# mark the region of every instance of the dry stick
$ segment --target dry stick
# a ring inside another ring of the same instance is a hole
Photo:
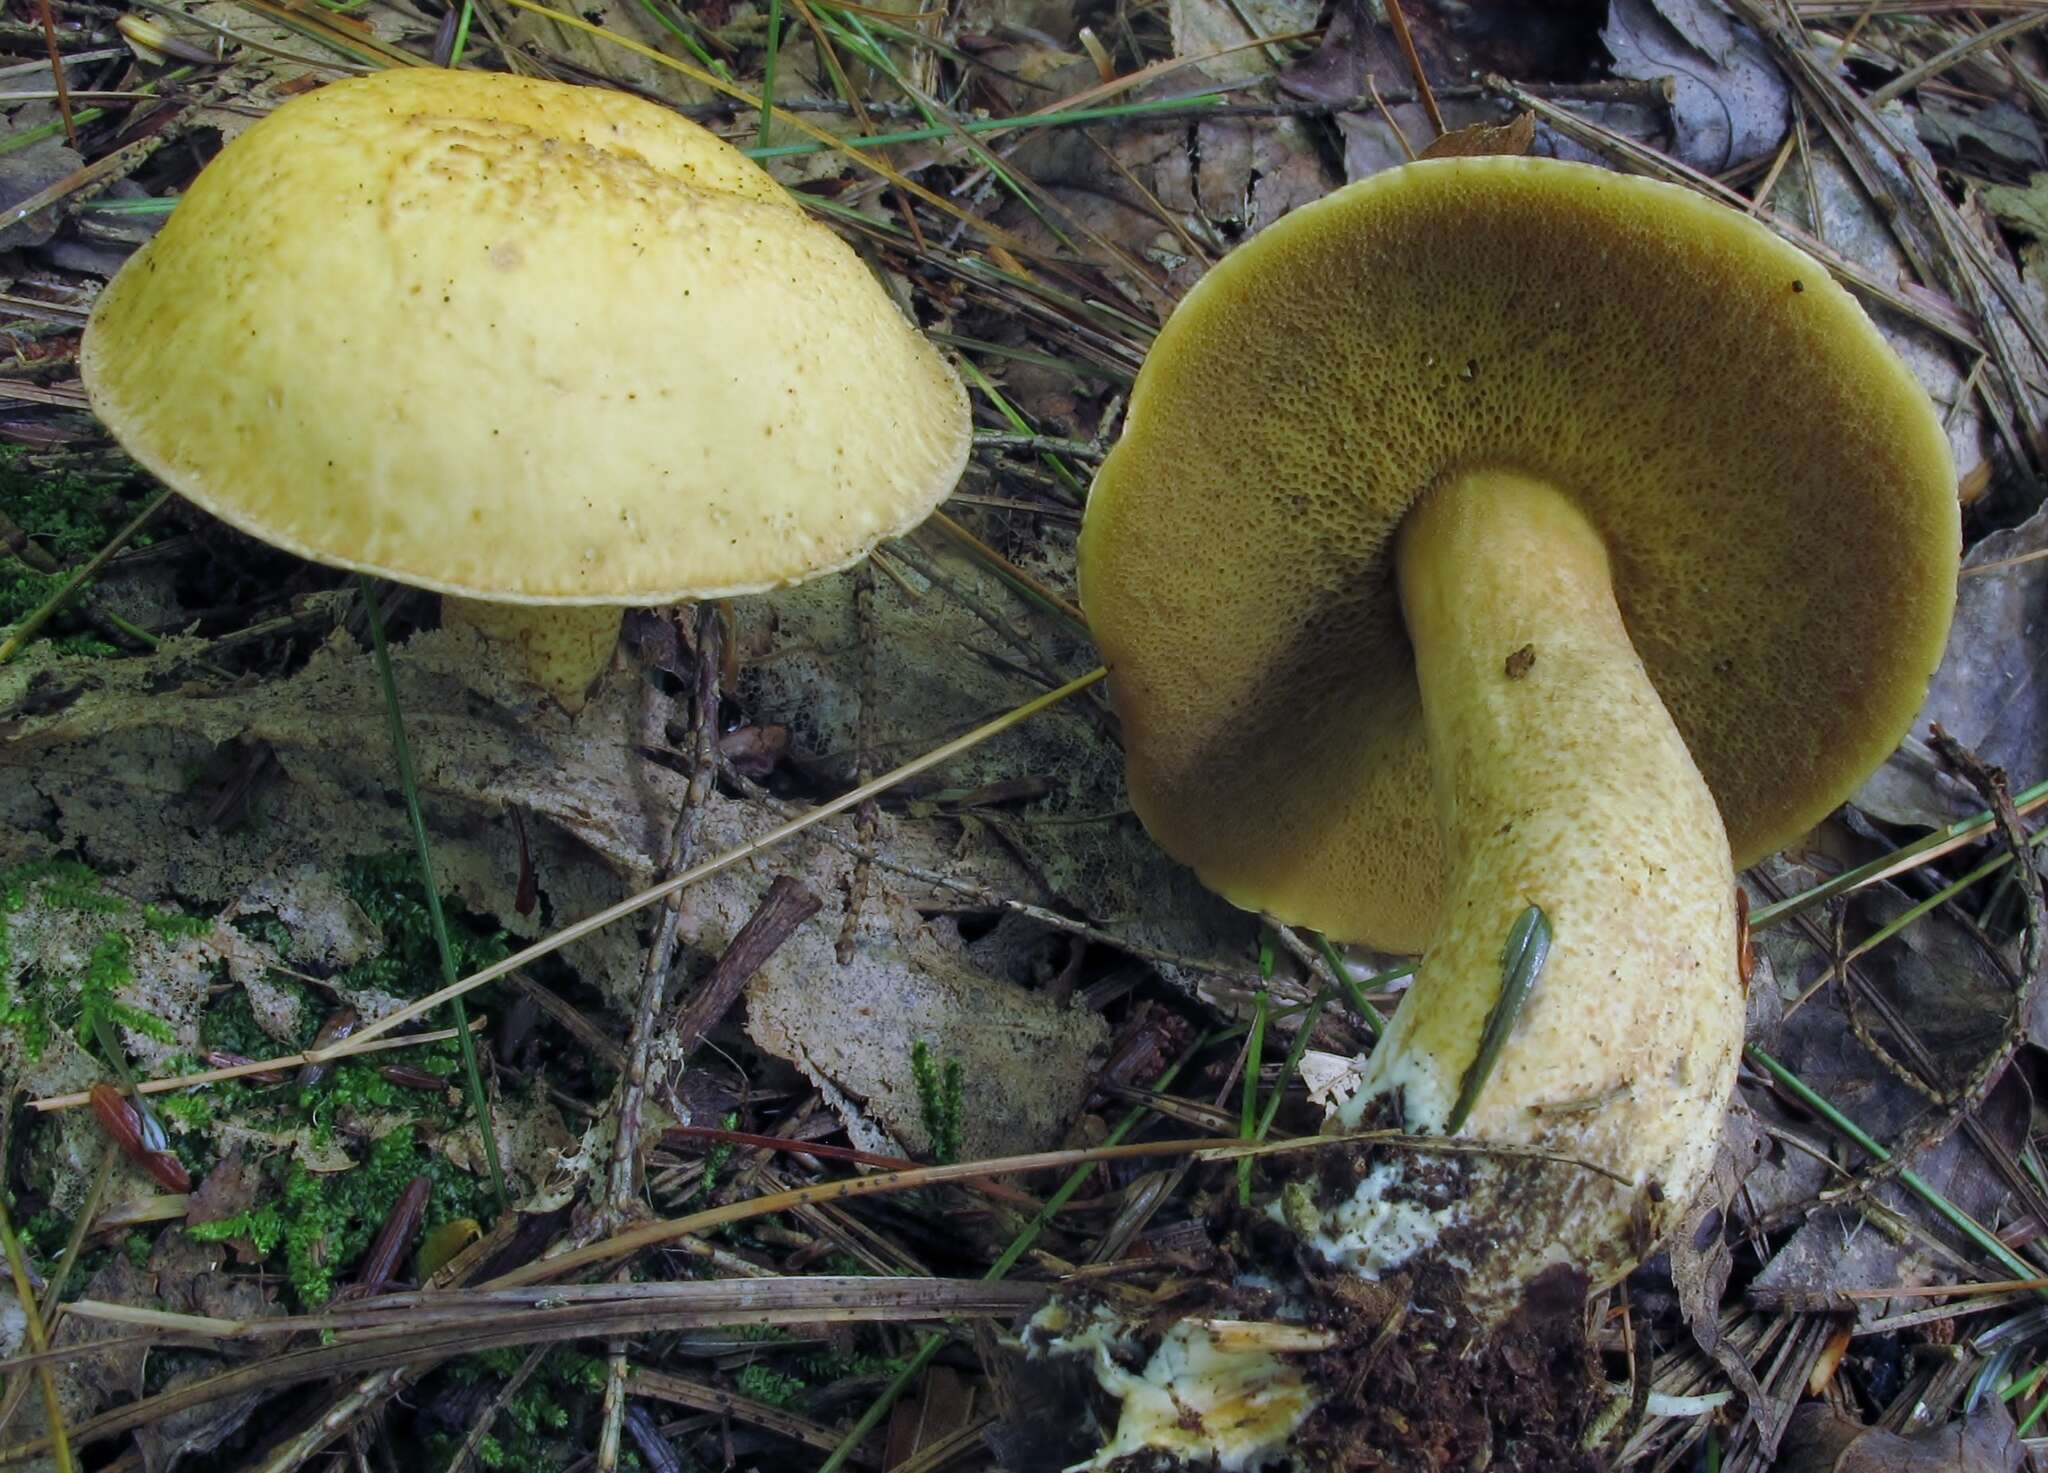
[[[875,748],[875,714],[880,640],[876,631],[875,586],[870,566],[856,568],[853,583],[857,635],[860,645],[858,705],[854,737],[854,780],[863,785],[872,777],[871,758]],[[841,967],[851,964],[857,947],[861,921],[871,887],[873,867],[868,858],[856,857],[846,888],[841,926],[835,945],[834,958]],[[856,809],[855,832],[863,852],[872,850],[878,821],[878,805],[871,799]]]
[[[448,1465],[446,1473],[463,1473],[498,1416],[535,1372],[550,1352],[551,1346],[543,1345],[531,1349],[522,1363],[500,1387],[492,1399],[478,1415],[470,1430]]]
[[[1009,1312],[1048,1286],[976,1282],[921,1286],[906,1280],[821,1281],[815,1278],[544,1287],[549,1280],[709,1228],[840,1197],[885,1194],[985,1175],[1064,1168],[1091,1162],[1183,1155],[1200,1164],[1377,1142],[1430,1154],[1481,1155],[1550,1163],[1613,1177],[1599,1165],[1540,1150],[1400,1134],[1383,1130],[1260,1143],[1181,1140],[1041,1153],[852,1178],[801,1188],[631,1230],[611,1240],[516,1269],[482,1286],[457,1292],[395,1294],[318,1317],[223,1322],[248,1337],[369,1327],[399,1311],[402,1315],[387,1335],[312,1345],[102,1414],[71,1430],[80,1442],[96,1440],[207,1402],[258,1388],[375,1369],[380,1372],[292,1445],[317,1447],[343,1428],[380,1381],[396,1382],[448,1356],[502,1345],[656,1332],[689,1324],[729,1323],[737,1317],[782,1324],[830,1318],[859,1321]],[[71,1311],[83,1317],[129,1322],[160,1312],[81,1300]],[[46,1451],[46,1440],[0,1447],[0,1466]],[[263,1473],[295,1466],[288,1447],[266,1464]],[[659,1309],[633,1310],[630,1303],[666,1301]],[[422,1337],[421,1325],[451,1326]]]
[[[54,81],[55,95],[67,142],[74,151],[78,151],[79,143],[63,56],[60,51],[50,0],[36,0],[39,16],[47,46]]]
[[[1439,136],[1446,131],[1443,118],[1426,76],[1409,28],[1398,0],[1385,0],[1385,8],[1398,43],[1404,54],[1416,83],[1418,94],[1433,127]]]
[[[830,1453],[838,1444],[841,1435],[832,1428],[753,1399],[702,1385],[683,1377],[645,1367],[635,1367],[632,1374],[635,1392],[647,1398],[736,1418],[801,1443]]]
[[[1001,574],[1056,610],[1083,633],[1089,627],[1081,609],[1021,569],[966,528],[941,511],[932,513],[932,523],[986,560]],[[1044,436],[1003,436],[1004,441],[1044,441]],[[990,443],[988,438],[978,437],[977,443]],[[1100,459],[1102,453],[1097,447],[1094,451],[1095,458]],[[1076,442],[1045,442],[1063,444]]]
[[[172,1078],[137,1082],[137,1094],[171,1093],[206,1084],[299,1067],[316,1062],[327,1062],[356,1055],[408,1048],[456,1038],[456,1029],[441,1029],[393,1038],[371,1039],[351,1038],[318,1051],[317,1059],[309,1052],[218,1068]],[[89,1093],[80,1092],[28,1101],[30,1108],[43,1112],[82,1107],[90,1103]],[[487,1024],[485,1017],[471,1020],[471,1032],[480,1032]]]
[[[381,1378],[401,1380],[447,1358],[500,1347],[644,1334],[733,1323],[735,1319],[781,1325],[818,1322],[875,1323],[935,1320],[961,1315],[1011,1315],[1042,1300],[1049,1284],[993,1284],[980,1281],[855,1280],[794,1278],[628,1286],[672,1291],[665,1296],[640,1293],[593,1305],[555,1304],[557,1298],[573,1298],[573,1290],[552,1289],[532,1295],[530,1303],[481,1315],[475,1307],[423,1317],[436,1328],[420,1329],[421,1311],[410,1307],[386,1332],[286,1348],[228,1372],[105,1412],[71,1428],[73,1443],[84,1445],[225,1397],[280,1386],[378,1370]],[[325,1322],[352,1324],[359,1314],[244,1321],[182,1317],[97,1301],[79,1301],[72,1310],[82,1318],[226,1327],[242,1340],[297,1333]],[[352,1413],[339,1406],[263,1464],[264,1473],[291,1468],[344,1429]],[[49,1450],[47,1438],[0,1448],[0,1465],[16,1463]],[[418,1296],[395,1296],[386,1303],[402,1306]],[[71,1348],[79,1356],[97,1349],[89,1344]],[[197,1338],[215,1344],[221,1336],[207,1332]],[[470,1294],[439,1296],[463,1302]]]
[[[596,1235],[612,1232],[634,1217],[642,1175],[639,1148],[650,1051],[680,930],[680,893],[671,893],[659,910],[655,933],[647,950],[636,1013],[630,1033],[613,1148],[609,1205],[596,1216]],[[690,743],[690,777],[672,826],[660,873],[666,879],[689,860],[716,771],[715,739],[720,689],[720,626],[714,604],[706,600],[696,608],[696,675]],[[627,1348],[622,1340],[610,1345],[597,1452],[598,1473],[612,1473],[617,1466],[626,1400]]]
[[[2048,1287],[2048,1278],[2032,1278],[1936,1285],[1898,1285],[1870,1288],[1821,1288],[1749,1289],[1743,1296],[1752,1307],[1823,1312],[1852,1311],[1859,1300],[1966,1297],[2039,1291]]]
[[[822,908],[821,898],[794,879],[786,875],[778,876],[749,919],[737,933],[687,1005],[678,1009],[668,1031],[674,1039],[677,1057],[685,1058],[695,1050],[733,1004],[747,981],[794,932]]]
[[[1478,1155],[1544,1162],[1622,1180],[1596,1163],[1533,1148],[1409,1135],[1385,1130],[1293,1138],[1276,1142],[1221,1141],[1208,1138],[1046,1152],[854,1177],[812,1185],[636,1227],[610,1239],[514,1270],[494,1281],[492,1287],[519,1287],[546,1281],[641,1251],[683,1236],[795,1207],[847,1197],[886,1194],[971,1179],[985,1175],[1066,1168],[1085,1163],[1183,1155],[1198,1163],[1232,1162],[1244,1156],[1275,1156],[1369,1142],[1387,1144],[1428,1154]]]
[[[1874,109],[1880,108],[1893,99],[1915,88],[1965,59],[1976,51],[2011,39],[2048,21],[2048,12],[2034,11],[2016,16],[1972,35],[1922,63],[1903,72],[1867,96],[1867,104]]]

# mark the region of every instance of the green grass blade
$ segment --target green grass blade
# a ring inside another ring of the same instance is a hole
[[[1910,1168],[1899,1170],[1896,1179],[2018,1279],[2037,1278],[2037,1270]],[[1893,1154],[1763,1049],[1746,1045],[1744,1056],[1840,1133],[1879,1162],[1890,1162]],[[2037,1289],[2036,1294],[2048,1299],[2048,1289]]]
[[[1256,993],[1254,1013],[1243,1068],[1240,1122],[1240,1139],[1250,1140],[1255,1137],[1259,1112],[1258,1084],[1270,996],[1265,988]],[[1237,1162],[1237,1171],[1240,1205],[1247,1208],[1251,1205],[1251,1182],[1252,1158],[1246,1156]]]
[[[460,980],[442,909],[430,844],[418,796],[418,786],[373,580],[359,573],[358,582],[363,597],[377,671],[385,700],[388,722],[409,821],[413,834],[430,923],[441,965],[445,987]],[[449,1003],[463,1062],[467,1090],[477,1121],[499,1211],[509,1208],[509,1196],[498,1151],[488,1099],[484,1089],[464,1000],[456,995]]]
[[[906,1364],[861,1415],[819,1469],[819,1473],[839,1473],[867,1437],[928,1366],[947,1338],[942,1334],[927,1335]],[[987,1282],[1000,1281],[1008,1273],[1097,1168],[1091,1163],[1075,1168],[983,1277]],[[1153,1094],[1163,1093],[1190,1060],[1212,1040],[1200,1037],[1153,1085]],[[1120,1144],[1150,1112],[1142,1105],[1129,1111],[1107,1137],[1106,1145]]]

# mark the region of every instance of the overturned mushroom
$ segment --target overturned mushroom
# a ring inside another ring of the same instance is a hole
[[[1476,158],[1424,162],[1377,176],[1294,213],[1224,260],[1183,301],[1142,368],[1125,433],[1094,484],[1081,540],[1082,600],[1111,669],[1136,811],[1161,844],[1234,902],[1382,949],[1422,951],[1418,976],[1340,1118],[1543,1151],[1583,1166],[1502,1155],[1381,1156],[1348,1197],[1288,1202],[1286,1221],[1323,1261],[1366,1277],[1430,1261],[1453,1267],[1481,1320],[1497,1318],[1549,1271],[1596,1287],[1622,1276],[1679,1217],[1709,1169],[1742,1038],[1733,873],[1811,827],[1895,746],[1944,648],[1960,528],[1947,441],[1924,393],[1825,269],[1751,220],[1684,190],[1548,159]],[[1521,996],[1511,945],[1548,927],[1548,955]]]
[[[126,264],[95,305],[80,359],[95,410],[136,459],[184,495],[243,530],[302,556],[444,592],[449,612],[504,640],[535,680],[573,709],[613,649],[620,607],[760,591],[852,564],[881,539],[914,527],[951,489],[968,453],[968,408],[959,381],[848,247],[792,203],[772,178],[714,135],[652,104],[616,92],[494,74],[417,67],[334,83],[287,103],[232,142],[200,175],[163,231]]]

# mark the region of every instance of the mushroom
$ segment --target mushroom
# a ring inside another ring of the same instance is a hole
[[[1743,1036],[1734,873],[1817,824],[1895,745],[1918,708],[1945,643],[1961,533],[1944,429],[1919,386],[1824,268],[1750,219],[1675,187],[1542,158],[1428,160],[1365,180],[1288,216],[1223,261],[1180,304],[1139,374],[1124,435],[1095,480],[1080,541],[1081,590],[1125,732],[1132,806],[1159,843],[1234,903],[1385,950],[1422,951],[1418,974],[1337,1122],[1466,1137],[1481,1150],[1377,1157],[1347,1198],[1288,1201],[1273,1212],[1339,1267],[1365,1277],[1431,1262],[1454,1269],[1478,1322],[1499,1319],[1547,1272],[1597,1287],[1623,1276],[1680,1217],[1709,1171]],[[1525,997],[1506,984],[1511,945],[1548,927],[1549,951]]]
[[[308,558],[443,592],[445,617],[472,620],[572,711],[611,654],[622,607],[763,591],[858,562],[878,541],[916,526],[953,487],[969,449],[969,410],[961,383],[852,251],[735,148],[659,106],[612,91],[478,72],[407,68],[331,84],[287,102],[231,142],[196,180],[163,230],[124,266],[95,304],[80,355],[94,410],[136,460],[191,500],[254,536]]]

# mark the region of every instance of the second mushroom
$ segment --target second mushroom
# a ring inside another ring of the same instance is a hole
[[[1950,452],[1927,397],[1853,300],[1810,258],[1749,219],[1677,188],[1547,159],[1482,158],[1425,162],[1372,178],[1291,215],[1224,260],[1181,304],[1143,367],[1122,439],[1095,482],[1081,541],[1082,600],[1111,669],[1136,811],[1159,842],[1232,902],[1351,941],[1423,955],[1415,981],[1337,1122],[1469,1138],[1481,1152],[1377,1159],[1344,1194],[1291,1203],[1287,1221],[1326,1262],[1369,1278],[1428,1261],[1447,1266],[1482,1319],[1506,1312],[1543,1276],[1594,1288],[1624,1275],[1682,1215],[1710,1169],[1743,1038],[1734,873],[1818,823],[1894,747],[1920,704],[1947,635],[1960,533]],[[1548,929],[1549,953],[1526,996],[1514,987],[1512,946]]]

